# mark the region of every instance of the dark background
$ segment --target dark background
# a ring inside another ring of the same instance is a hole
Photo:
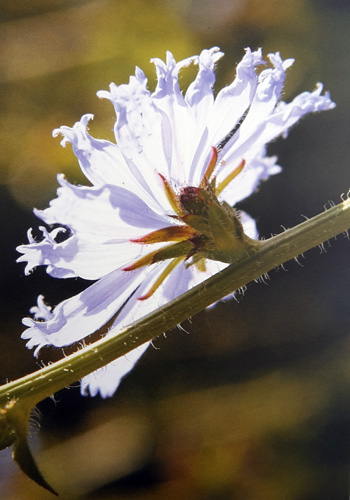
[[[33,432],[32,446],[44,475],[63,499],[103,499],[294,500],[342,500],[349,496],[350,360],[349,341],[350,243],[343,235],[325,245],[326,253],[317,248],[307,253],[300,263],[288,262],[283,270],[271,271],[267,283],[250,283],[244,295],[202,313],[183,325],[185,331],[175,330],[157,339],[114,397],[108,400],[81,398],[77,384],[39,405],[41,429]],[[110,82],[125,83],[137,64],[147,72],[151,89],[156,82],[150,57],[162,57],[170,49],[178,60],[217,44],[227,54],[218,67],[217,89],[230,82],[245,47],[263,47],[264,55],[279,50],[283,58],[294,57],[297,61],[289,71],[283,98],[288,101],[303,90],[312,90],[317,81],[323,81],[338,106],[335,110],[307,117],[291,131],[287,140],[280,139],[269,147],[270,153],[278,156],[284,172],[260,186],[259,191],[240,205],[256,219],[260,233],[265,238],[324,210],[350,188],[349,163],[349,2],[345,0],[195,0],[167,1],[7,0],[0,5],[0,221],[2,230],[1,255],[0,377],[3,383],[39,368],[21,338],[21,320],[41,292],[54,304],[87,286],[80,280],[53,280],[40,269],[25,278],[22,265],[16,263],[16,246],[26,241],[26,228],[38,225],[31,207],[45,208],[56,192],[56,174],[63,171],[72,182],[84,182],[70,147],[62,149],[50,131],[63,124],[71,125],[87,112],[96,114],[91,129],[93,136],[112,139],[114,112],[109,102],[96,99],[96,90],[107,89]],[[5,500],[54,498],[25,477],[11,461],[10,449],[0,454],[0,493]],[[184,89],[195,73],[183,71],[181,81]],[[56,354],[47,348],[45,362]]]

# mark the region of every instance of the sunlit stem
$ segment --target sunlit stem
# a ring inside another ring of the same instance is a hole
[[[244,159],[243,159],[239,165],[216,187],[216,193],[217,195],[221,192],[226,188],[228,184],[230,184],[233,179],[242,171],[246,163]]]
[[[262,241],[250,250],[242,254],[236,262],[204,282],[126,328],[116,331],[115,335],[110,335],[61,360],[31,374],[0,387],[0,407],[4,407],[8,401],[24,399],[29,406],[33,406],[43,399],[99,368],[168,330],[207,307],[211,304],[268,272],[274,268],[339,234],[350,229],[350,202],[347,200],[342,203],[297,226],[267,240]]]

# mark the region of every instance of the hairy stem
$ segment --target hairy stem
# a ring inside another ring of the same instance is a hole
[[[133,324],[119,331],[113,336],[106,337],[57,362],[24,377],[0,387],[0,407],[4,407],[9,401],[19,400],[31,407],[35,406],[38,402],[70,384],[168,330],[234,291],[265,274],[272,269],[339,234],[350,229],[350,199],[345,201],[291,229],[247,249],[247,253],[224,270],[170,302],[161,308],[142,318]]]

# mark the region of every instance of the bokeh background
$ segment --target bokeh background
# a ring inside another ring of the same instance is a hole
[[[63,499],[108,500],[190,499],[209,500],[341,500],[349,497],[350,364],[349,334],[350,328],[350,242],[341,235],[324,248],[311,250],[299,263],[287,262],[284,270],[272,271],[267,282],[249,284],[244,295],[204,312],[156,341],[111,400],[81,398],[77,384],[39,405],[41,430],[34,430],[31,445],[43,473]],[[297,63],[289,70],[284,96],[285,101],[322,80],[338,105],[334,111],[306,117],[287,137],[270,145],[270,154],[277,154],[284,172],[265,183],[240,206],[256,218],[261,236],[268,237],[322,211],[350,188],[349,159],[349,55],[350,3],[345,0],[3,0],[0,5],[0,183],[1,260],[0,377],[3,384],[40,367],[21,339],[21,320],[41,292],[54,304],[87,286],[80,280],[52,280],[42,269],[25,278],[22,265],[16,264],[16,246],[26,241],[26,228],[37,224],[31,207],[45,208],[57,189],[56,174],[63,171],[72,182],[84,182],[70,147],[62,149],[50,130],[64,124],[70,126],[88,111],[96,115],[90,131],[97,137],[112,139],[114,112],[109,102],[96,99],[96,90],[107,89],[110,82],[125,83],[137,64],[147,72],[151,89],[155,84],[155,72],[149,60],[171,50],[178,60],[217,44],[227,54],[218,67],[217,89],[231,81],[245,47],[263,47],[265,54],[279,50],[284,58],[294,57]],[[0,453],[0,497],[5,500],[45,500],[53,497],[25,477],[11,460],[11,450]],[[180,76],[185,89],[194,73],[191,69]],[[44,363],[58,355],[48,348],[44,354]]]

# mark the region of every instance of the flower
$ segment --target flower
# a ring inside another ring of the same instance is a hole
[[[166,303],[225,267],[233,259],[241,238],[251,242],[258,238],[255,222],[245,213],[237,214],[231,207],[254,192],[259,183],[280,171],[275,158],[266,156],[266,143],[286,133],[306,113],[329,109],[335,106],[327,93],[322,96],[322,84],[318,85],[315,91],[302,93],[289,103],[280,101],[286,70],[293,63],[292,59],[282,60],[279,53],[269,55],[271,66],[258,74],[255,69],[264,63],[261,50],[253,51],[247,49],[242,61],[237,65],[235,80],[214,96],[215,64],[224,54],[216,47],[177,63],[170,52],[165,62],[154,58],[157,75],[157,86],[152,94],[148,89],[145,75],[139,67],[126,85],[111,84],[109,92],[101,91],[97,96],[109,99],[114,106],[117,117],[114,130],[117,144],[93,138],[86,130],[92,115],[86,114],[72,128],[63,126],[52,133],[63,135],[62,146],[70,143],[90,186],[72,185],[62,175],[58,176],[59,187],[57,196],[46,210],[35,210],[35,214],[49,227],[39,226],[43,236],[39,242],[28,232],[29,243],[18,247],[18,251],[23,254],[17,261],[27,262],[25,272],[29,273],[37,266],[46,266],[47,273],[56,278],[78,277],[96,281],[80,293],[50,308],[39,295],[38,305],[31,309],[34,318],[24,318],[23,323],[28,327],[22,335],[36,356],[44,346],[63,347],[81,341],[107,324],[109,335]],[[81,393],[106,397],[113,394],[122,379],[149,345],[145,344],[127,355],[83,378]],[[184,95],[179,88],[178,72],[191,64],[198,65],[198,74]]]

